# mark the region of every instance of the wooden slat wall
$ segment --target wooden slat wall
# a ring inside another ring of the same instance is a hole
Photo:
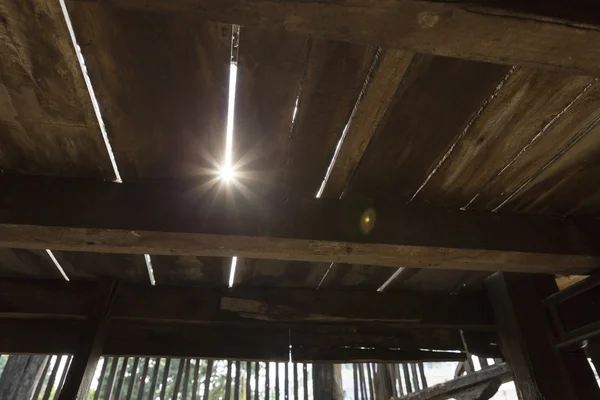
[[[74,252],[59,252],[55,251],[54,254],[64,271],[70,279],[87,280],[93,280],[105,277],[116,278],[127,282],[144,283],[149,282],[148,273],[143,257],[136,255],[113,254]]]

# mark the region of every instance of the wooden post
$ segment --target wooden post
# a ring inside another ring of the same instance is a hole
[[[241,369],[241,364],[239,360],[238,359],[235,363],[235,369],[236,375],[235,373],[234,390],[234,400],[239,400],[240,396],[239,397],[240,387],[240,378],[241,372],[240,367]]]
[[[559,351],[554,346],[554,336],[541,299],[558,290],[553,276],[507,273],[496,273],[486,280],[486,285],[495,313],[502,351],[514,374],[515,382],[520,398],[524,400],[561,400],[566,399],[579,400],[600,398],[600,391],[586,358],[581,350]]]
[[[104,340],[108,331],[110,310],[114,301],[115,295],[118,289],[117,281],[111,280],[109,281],[101,281],[98,283],[96,303],[83,331],[63,388],[59,396],[59,400],[87,399],[88,393],[98,361],[101,355]]]
[[[381,363],[377,364],[374,376],[375,390],[375,399],[385,399],[385,400],[389,399],[395,395],[392,383],[392,378],[389,370],[385,364]]]
[[[211,359],[207,360],[206,374],[205,376],[204,391],[203,400],[209,400],[210,390],[210,382],[212,374],[213,365],[213,361],[214,360]]]
[[[149,397],[154,397],[155,395],[158,376],[161,360],[161,358],[156,358],[155,361],[153,368],[151,383],[149,391]]]
[[[46,365],[50,363],[50,357],[46,356],[28,355],[10,355],[3,371],[0,377],[0,398],[10,400],[31,399],[42,375],[42,371],[46,371]]]

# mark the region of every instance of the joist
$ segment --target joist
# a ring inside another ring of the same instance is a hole
[[[595,44],[600,41],[598,6],[590,2],[569,3],[561,6],[561,2],[503,2],[458,0],[453,2],[404,0],[374,2],[370,0],[356,0],[349,2],[290,0],[286,1],[252,0],[234,0],[225,2],[217,0],[103,0],[94,0],[105,5],[161,13],[181,12],[193,14],[203,19],[257,28],[280,29],[321,38],[377,45],[422,53],[505,64],[529,65],[534,67],[559,69],[578,74],[597,76],[600,72],[600,52]],[[81,0],[70,1],[81,4]]]
[[[349,200],[267,198],[253,202],[238,197],[234,203],[194,195],[194,185],[142,185],[46,178],[2,179],[3,196],[0,200],[0,247],[134,254],[217,256],[325,262],[339,262],[400,267],[493,271],[588,274],[600,266],[600,251],[595,240],[600,224],[596,220],[533,215],[516,215],[417,208],[382,202],[377,203]]]
[[[121,284],[111,312],[111,318],[118,320],[192,324],[201,323],[249,323],[262,324],[270,322],[288,326],[327,324],[343,327],[375,322],[388,324],[392,326],[468,329],[493,331],[491,309],[483,296],[471,295],[453,296],[449,295],[417,294],[409,292],[382,293],[361,291],[353,292],[334,290],[320,291],[307,289],[235,287],[230,289],[159,285]],[[92,311],[94,282],[78,281],[0,279],[0,318],[45,319],[59,319],[82,320]]]

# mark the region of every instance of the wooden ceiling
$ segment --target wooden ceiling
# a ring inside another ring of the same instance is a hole
[[[595,22],[572,11],[559,16],[560,7],[533,2],[528,7],[541,17],[511,18],[517,5],[510,2],[486,2],[462,7],[461,2],[387,1],[375,5],[363,0],[346,5],[340,2],[282,1],[278,2],[235,0],[223,5],[219,1],[114,0],[66,2],[122,179],[126,183],[202,182],[192,194],[203,201],[223,202],[224,192],[236,191],[237,208],[271,195],[290,197],[314,197],[321,187],[332,159],[336,155],[323,191],[323,198],[383,200],[396,204],[493,212],[595,217],[600,216],[600,98],[598,32]],[[28,0],[0,5],[0,168],[5,176],[39,175],[113,182],[115,178],[95,113],[58,0],[43,2]],[[358,287],[377,290],[396,270],[374,265],[241,258],[235,285],[303,287]],[[72,279],[92,279],[107,275],[135,282],[148,282],[143,255],[54,251],[58,261]],[[157,283],[227,285],[230,259],[224,257],[151,255]],[[234,130],[234,158],[242,175],[236,188],[206,185],[206,179],[223,159],[233,23],[240,24]],[[477,289],[488,272],[406,269],[387,289],[451,292]],[[0,254],[1,275],[61,278],[45,251],[2,248]],[[567,26],[552,18],[562,17],[579,22]]]

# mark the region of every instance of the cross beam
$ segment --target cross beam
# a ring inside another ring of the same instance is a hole
[[[139,254],[213,256],[367,264],[384,266],[467,270],[587,274],[600,267],[600,253],[595,238],[600,226],[597,221],[549,216],[514,215],[418,208],[386,203],[372,203],[350,200],[304,199],[274,199],[248,200],[231,188],[220,197],[197,195],[196,186],[162,185],[142,185],[46,178],[0,179],[3,191],[0,201],[0,247]]]

